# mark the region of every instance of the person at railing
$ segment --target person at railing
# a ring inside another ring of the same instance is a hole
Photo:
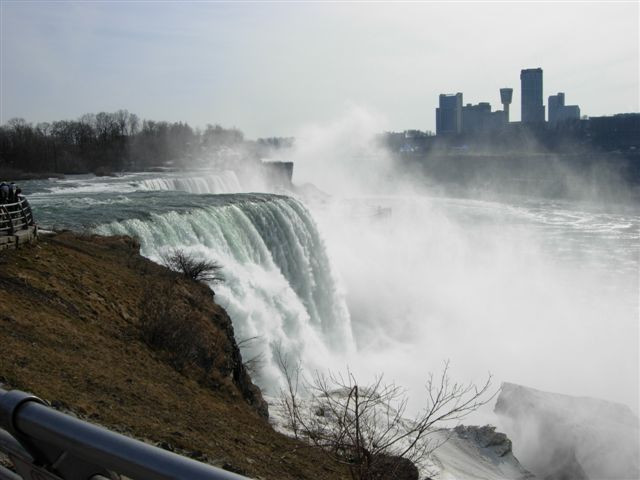
[[[22,191],[14,182],[9,183],[3,182],[0,185],[0,204],[13,204],[18,203],[24,198],[20,195]]]
[[[9,192],[8,203],[14,203],[18,202],[17,193],[17,187],[15,183],[11,182],[9,185]]]
[[[22,191],[19,187],[12,182],[8,184],[4,181],[0,186],[0,234],[12,234],[15,229],[22,229],[34,224],[31,209],[27,198],[21,195]]]
[[[0,203],[3,204],[8,202],[9,195],[10,191],[9,186],[6,182],[2,182],[0,185]]]

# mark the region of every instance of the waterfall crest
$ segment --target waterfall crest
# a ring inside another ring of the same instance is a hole
[[[238,178],[234,171],[225,171],[215,174],[206,174],[202,176],[182,177],[168,177],[147,179],[140,181],[139,188],[143,190],[174,190],[197,194],[212,194],[235,193],[244,191]]]

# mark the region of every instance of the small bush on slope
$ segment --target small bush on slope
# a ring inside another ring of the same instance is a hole
[[[208,283],[218,283],[224,281],[224,277],[221,274],[222,267],[215,261],[203,260],[199,260],[180,249],[175,249],[162,256],[162,262],[168,268],[174,271],[182,273],[187,278],[196,281],[200,281]]]

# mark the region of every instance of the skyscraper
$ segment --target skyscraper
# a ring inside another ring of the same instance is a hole
[[[540,67],[535,69],[527,69],[521,70],[521,121],[524,123],[544,123],[545,119],[545,108],[543,104],[543,72]]]
[[[459,134],[462,130],[462,93],[457,93],[455,94],[441,94],[439,97],[439,106],[436,110],[436,135],[449,134]]]

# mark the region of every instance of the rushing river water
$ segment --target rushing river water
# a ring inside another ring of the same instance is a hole
[[[221,262],[226,281],[215,287],[216,298],[230,313],[239,339],[257,337],[244,348],[247,356],[261,355],[264,365],[258,383],[273,394],[280,378],[273,356],[277,348],[300,359],[306,368],[349,369],[365,377],[381,371],[419,397],[427,372],[438,370],[443,360],[450,359],[458,378],[479,381],[490,371],[496,379],[574,395],[595,396],[624,403],[638,412],[638,318],[640,211],[637,206],[607,206],[516,197],[493,201],[421,195],[360,197],[309,202],[278,195],[247,193],[233,173],[134,173],[117,178],[81,176],[60,180],[22,182],[21,186],[31,202],[37,222],[44,228],[88,230],[104,234],[129,234],[140,238],[143,254],[157,261],[165,250],[177,248]]]

